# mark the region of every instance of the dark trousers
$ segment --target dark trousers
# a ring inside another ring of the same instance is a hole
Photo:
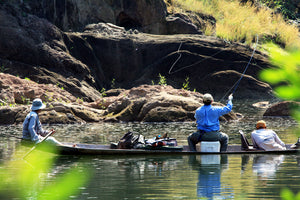
[[[196,151],[196,144],[201,141],[219,141],[221,146],[221,152],[223,152],[227,150],[228,142],[229,138],[227,134],[217,131],[208,132],[204,132],[199,130],[196,132],[195,132],[188,136],[187,141],[188,139],[188,146],[189,144],[190,151]]]

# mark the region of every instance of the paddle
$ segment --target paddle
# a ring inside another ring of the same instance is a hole
[[[37,145],[41,143],[45,140],[50,136],[56,132],[52,129],[40,142],[36,144],[27,152],[23,158],[24,159],[35,149]]]

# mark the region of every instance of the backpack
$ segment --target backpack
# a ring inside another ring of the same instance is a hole
[[[130,132],[125,133],[121,139],[119,141],[117,147],[119,149],[131,149],[132,147],[132,145],[133,133],[129,131]]]
[[[127,149],[136,148],[140,146],[141,144],[145,144],[144,136],[139,134],[135,135],[134,134],[134,133],[130,131],[126,133],[125,133],[121,139],[119,141],[117,145],[117,148],[120,149]]]

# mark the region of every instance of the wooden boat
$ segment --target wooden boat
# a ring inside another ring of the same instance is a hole
[[[252,147],[247,140],[242,131],[240,131],[241,137],[241,145],[229,145],[226,152],[200,152],[200,145],[197,145],[197,151],[195,152],[190,151],[188,146],[177,146],[177,141],[175,146],[145,146],[144,148],[134,149],[117,149],[115,144],[108,145],[86,144],[63,143],[55,148],[55,153],[63,155],[151,155],[162,155],[167,154],[171,155],[208,154],[293,154],[300,153],[300,149],[292,149],[291,146],[293,145],[286,145],[287,149],[285,150],[276,150],[270,151],[258,150]],[[38,145],[37,148],[45,151],[45,145]],[[26,141],[25,143],[22,145],[26,145]],[[169,139],[172,140],[177,140],[175,139]],[[31,145],[32,148],[32,142]]]
[[[176,139],[170,139],[167,141],[175,141],[175,146],[159,146],[155,147],[149,146],[143,149],[116,149],[116,145],[105,145],[83,144],[78,144],[74,145],[69,143],[64,143],[60,146],[58,146],[58,153],[62,154],[85,155],[142,155],[155,154],[159,155],[166,154],[174,155],[205,154],[293,154],[300,153],[300,149],[291,149],[291,145],[286,145],[287,150],[281,150],[267,151],[254,149],[249,143],[246,138],[243,132],[240,130],[241,141],[241,145],[229,145],[226,152],[201,152],[199,144],[197,147],[197,152],[190,151],[188,146],[177,146]]]
[[[106,145],[84,144],[77,144],[74,147],[73,144],[67,143],[63,143],[63,145],[57,147],[57,153],[64,155],[156,155],[160,155],[164,154],[173,155],[178,155],[201,154],[258,154],[256,153],[263,154],[293,154],[300,153],[300,149],[290,149],[288,144],[288,150],[263,151],[265,150],[242,150],[240,145],[229,145],[226,152],[201,152],[198,148],[197,152],[190,152],[188,146],[177,146],[175,147],[163,146],[159,148],[137,149],[112,149],[110,145]]]

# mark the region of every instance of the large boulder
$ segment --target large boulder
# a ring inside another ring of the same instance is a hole
[[[0,97],[2,105],[26,104],[29,104],[33,99],[38,98],[42,99],[44,101],[55,101],[74,102],[77,100],[74,96],[65,90],[61,88],[56,85],[50,84],[39,84],[27,78],[26,79],[22,79],[18,77],[8,74],[0,73]]]
[[[70,93],[55,85],[47,84],[39,84],[29,80],[23,79],[7,74],[0,73],[0,95],[1,99],[0,104],[0,124],[19,124],[23,122],[26,116],[30,111],[30,104],[34,98],[41,98],[46,105],[46,108],[42,110],[39,116],[42,123],[53,124],[61,124],[80,123],[105,121],[116,122],[124,121],[165,122],[194,121],[194,113],[196,109],[202,105],[202,93],[189,91],[181,89],[175,89],[171,86],[153,85],[142,85],[128,90],[120,89],[115,89],[106,92],[99,96],[97,101],[91,102],[86,102],[76,98]],[[219,119],[227,121],[238,119],[238,116],[232,112]],[[223,106],[219,103],[213,104]]]
[[[51,103],[47,103],[47,108],[43,109],[39,116],[41,123],[46,124],[68,124],[93,122],[97,122],[101,121],[104,111],[90,108],[83,105],[74,104],[68,103],[63,103],[53,102]],[[23,106],[18,105],[14,107],[6,106],[0,106],[0,125],[15,124],[20,124],[24,121],[26,116],[30,111],[30,106],[23,105]]]
[[[84,101],[75,97],[70,93],[56,85],[48,84],[40,84],[28,79],[23,79],[10,75],[11,74],[0,73],[0,124],[18,124],[23,122],[26,116],[30,111],[30,105],[33,99],[39,98],[47,104],[47,108],[42,111],[40,115],[40,120],[44,123],[54,124],[59,123],[59,124],[74,123],[97,122],[102,120],[104,110],[94,109],[84,105]]]
[[[190,121],[194,121],[194,114],[196,109],[202,105],[202,94],[197,92],[188,91],[181,89],[175,89],[171,86],[149,85],[141,85],[141,86],[132,88],[121,93],[111,101],[112,97],[104,97],[98,100],[99,103],[91,103],[90,106],[99,106],[103,107],[103,102],[112,102],[105,107],[106,112],[104,118],[105,121],[133,121],[156,122],[167,122]],[[235,113],[231,112],[220,119],[227,121],[239,119],[238,118]],[[214,103],[214,105],[223,106],[219,103]]]
[[[291,116],[292,114],[292,109],[299,109],[300,107],[300,102],[288,101],[282,101],[284,102],[280,102],[273,105],[268,108],[263,115],[264,116]]]

